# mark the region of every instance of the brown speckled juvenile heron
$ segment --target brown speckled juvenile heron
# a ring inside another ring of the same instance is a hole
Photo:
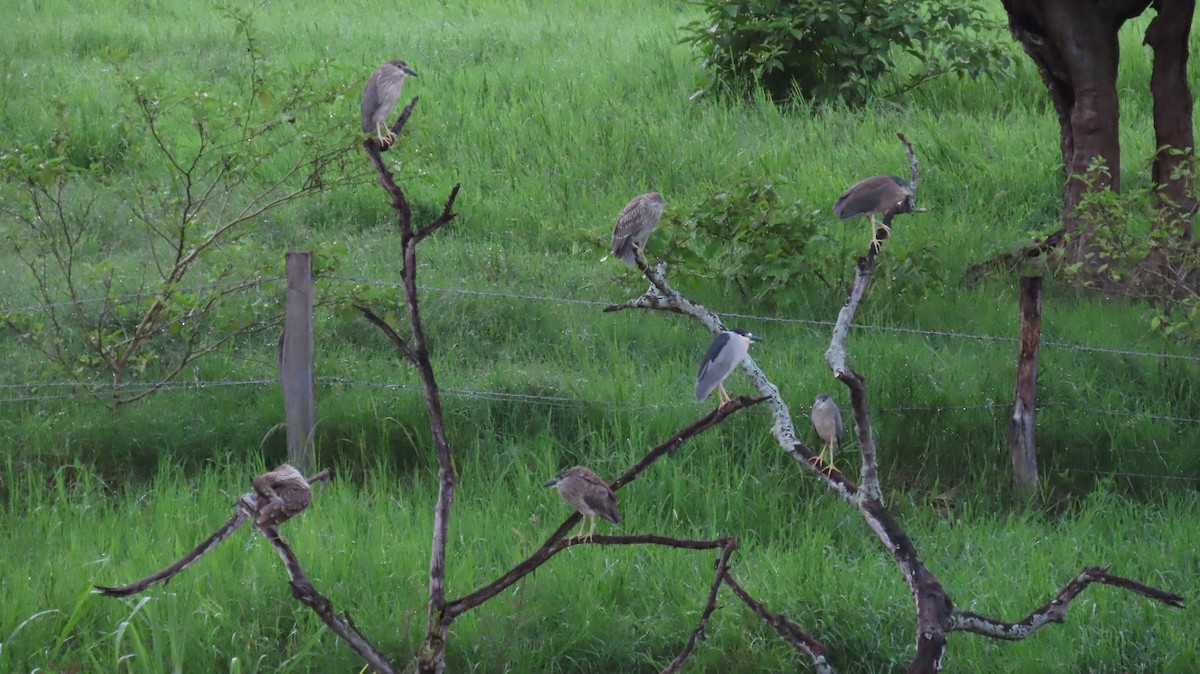
[[[613,254],[628,264],[633,264],[635,260],[634,246],[643,251],[649,236],[658,224],[663,210],[664,202],[663,196],[655,191],[634,197],[622,210],[613,233],[611,249]]]
[[[876,229],[882,226],[890,235],[890,229],[887,225],[876,222],[876,214],[881,214],[886,218],[889,214],[906,213],[915,211],[914,193],[905,180],[898,177],[881,175],[864,179],[848,188],[836,201],[833,208],[834,213],[842,220],[861,215],[870,217],[872,237],[871,246],[877,247]]]
[[[563,499],[579,511],[583,518],[578,536],[584,540],[589,540],[594,532],[595,518],[598,514],[615,524],[619,524],[619,516],[614,494],[605,482],[586,466],[576,466],[561,471],[552,479],[544,483],[543,487],[556,487]],[[582,531],[590,518],[591,526],[586,535]]]
[[[764,340],[743,329],[723,330],[716,336],[701,362],[695,387],[696,400],[704,400],[714,389],[718,390],[721,407],[732,400],[723,387],[723,382],[745,358],[751,343]]]
[[[252,484],[258,496],[258,507],[254,522],[257,527],[261,528],[272,525],[277,525],[298,514],[308,506],[312,495],[312,488],[302,474],[294,467],[286,463],[273,470],[254,478]]]
[[[406,76],[416,76],[415,72],[402,60],[391,60],[375,69],[368,80],[363,93],[361,105],[361,118],[362,128],[365,133],[374,134],[381,144],[394,142],[396,137],[389,127],[388,120],[400,96]]]
[[[815,401],[811,411],[811,419],[814,429],[824,445],[821,454],[822,458],[827,450],[829,454],[829,464],[832,465],[841,442],[843,433],[843,425],[840,410],[829,394],[821,393],[815,397]]]

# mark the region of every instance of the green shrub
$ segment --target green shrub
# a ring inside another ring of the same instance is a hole
[[[818,229],[819,210],[804,207],[801,201],[783,205],[772,184],[739,178],[730,187],[716,191],[682,218],[675,246],[668,257],[673,274],[694,279],[712,279],[723,283],[725,292],[733,290],[745,297],[757,300],[769,298],[772,304],[781,304],[779,291],[810,284],[827,265],[805,258],[812,242],[823,236]]]
[[[685,41],[697,50],[710,77],[709,88],[725,87],[746,93],[757,83],[780,103],[797,93],[813,101],[842,100],[851,104],[861,104],[870,94],[896,94],[942,74],[996,76],[1007,69],[1011,61],[1000,25],[986,16],[983,5],[966,0],[917,0],[907,3],[879,0],[845,3],[834,0],[700,0],[707,18],[684,25]],[[919,62],[918,70],[902,78],[890,77],[891,88],[885,89],[885,75],[895,75],[899,55],[907,53]]]

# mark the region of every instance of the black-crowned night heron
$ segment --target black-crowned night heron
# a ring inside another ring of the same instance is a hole
[[[613,254],[628,264],[633,264],[635,260],[634,248],[643,250],[649,236],[658,224],[663,210],[664,200],[661,194],[652,192],[634,197],[622,210],[613,233],[611,249]]]
[[[843,433],[843,424],[839,409],[828,393],[817,394],[811,412],[811,419],[814,429],[824,445],[821,454],[822,458],[827,450],[829,454],[829,464],[832,465],[841,442]]]
[[[704,400],[714,389],[718,390],[721,407],[732,400],[723,387],[723,382],[745,358],[751,343],[764,340],[743,329],[723,330],[715,338],[701,362],[696,382],[695,391],[697,400]]]
[[[378,66],[370,76],[364,89],[361,105],[361,118],[362,128],[365,133],[374,134],[381,144],[389,144],[395,141],[395,134],[390,131],[388,120],[400,96],[406,76],[416,76],[415,72],[402,60],[393,60]]]
[[[270,525],[276,525],[298,514],[306,508],[311,500],[312,490],[304,476],[294,467],[285,463],[275,469],[255,478],[252,483],[259,498],[254,524],[260,528]]]
[[[914,193],[904,179],[892,176],[874,176],[860,181],[849,188],[838,198],[833,207],[834,212],[841,220],[861,215],[870,217],[872,237],[871,244],[873,248],[878,246],[876,231],[881,225],[876,223],[876,213],[885,217],[890,214],[911,212],[915,210]],[[891,233],[887,225],[882,224],[883,229]]]
[[[596,515],[601,516],[615,524],[620,524],[615,497],[612,491],[601,478],[585,466],[576,466],[561,471],[552,479],[544,483],[543,487],[556,487],[564,500],[575,508],[583,517],[578,536],[584,540],[590,539],[594,531]],[[582,531],[590,518],[591,526],[586,535]]]

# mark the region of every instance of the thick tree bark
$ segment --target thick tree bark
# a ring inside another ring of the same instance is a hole
[[[1062,218],[1067,237],[1056,236],[1055,245],[1070,241],[1069,259],[1099,261],[1090,245],[1092,230],[1079,231],[1075,211],[1086,191],[1094,189],[1120,189],[1119,108],[1116,82],[1119,53],[1118,32],[1123,23],[1153,6],[1157,13],[1146,33],[1144,43],[1155,51],[1151,85],[1157,150],[1152,169],[1152,181],[1163,188],[1158,194],[1168,225],[1178,229],[1180,238],[1191,239],[1196,202],[1186,179],[1176,171],[1187,161],[1193,147],[1191,94],[1186,80],[1188,41],[1196,0],[1003,0],[1012,32],[1038,68],[1056,110],[1060,127],[1060,142],[1065,178]],[[1089,168],[1101,164],[1106,170],[1089,174]]]
[[[1192,97],[1187,79],[1188,40],[1194,12],[1194,0],[1157,0],[1154,4],[1157,14],[1146,31],[1144,43],[1154,50],[1151,90],[1153,101],[1156,152],[1152,166],[1152,182],[1162,188],[1157,193],[1166,225],[1178,229],[1181,239],[1191,240],[1193,235],[1193,218],[1197,208],[1197,201],[1189,186],[1188,177],[1177,172],[1193,155]]]

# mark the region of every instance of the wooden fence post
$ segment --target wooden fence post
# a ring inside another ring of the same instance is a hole
[[[1042,276],[1021,276],[1019,283],[1020,331],[1019,351],[1017,360],[1014,409],[1008,428],[1008,443],[1013,469],[1013,482],[1016,493],[1027,498],[1036,493],[1038,482],[1036,447],[1036,394],[1037,360],[1040,341],[1041,300],[1043,281]]]
[[[311,252],[293,250],[286,253],[287,284],[284,329],[279,348],[279,366],[284,404],[289,463],[303,473],[311,472],[313,457],[313,433],[315,425],[312,266]]]

